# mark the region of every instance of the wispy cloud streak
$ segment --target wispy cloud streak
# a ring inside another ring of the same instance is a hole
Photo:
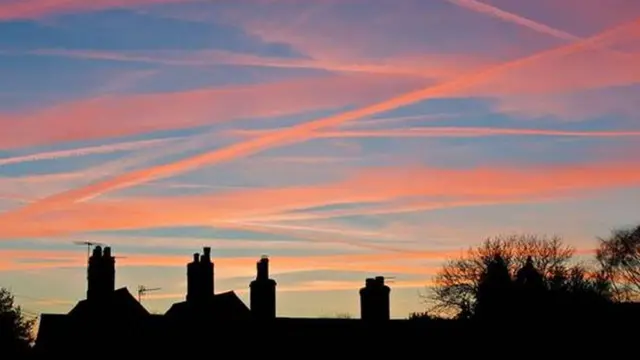
[[[26,155],[0,158],[0,166],[21,163],[65,158],[72,157],[77,157],[98,154],[105,154],[124,151],[138,150],[156,146],[156,145],[165,144],[182,138],[174,137],[173,138],[155,139],[116,143],[63,150],[44,152]]]
[[[635,137],[640,136],[640,131],[570,131],[538,129],[501,128],[473,127],[419,127],[417,128],[383,129],[379,130],[351,130],[329,131],[321,131],[316,136],[320,138],[344,138],[355,137],[353,138],[368,137],[472,137],[495,136],[544,136],[567,137],[604,138],[629,137]],[[279,130],[230,130],[229,133],[236,135],[261,136],[260,135]]]
[[[94,0],[90,1],[80,0],[18,0],[14,1],[3,2],[0,8],[0,20],[35,19],[50,15],[79,12],[100,10],[112,8],[131,8],[140,6],[171,3],[188,2],[193,0]]]
[[[550,57],[561,56],[600,46],[607,41],[631,29],[636,31],[640,20],[636,20],[581,41],[542,52],[495,66],[480,72],[416,91],[404,94],[379,103],[340,114],[304,123],[276,132],[242,142],[217,150],[188,158],[172,163],[131,172],[103,181],[52,196],[21,209],[20,213],[27,214],[33,211],[44,211],[48,208],[67,203],[71,203],[111,191],[137,185],[155,179],[164,178],[205,166],[232,160],[268,149],[305,141],[314,136],[317,131],[332,127],[367,116],[381,113],[431,98],[455,94],[468,88],[499,76],[507,76],[508,72]]]
[[[446,169],[413,167],[401,168],[372,168],[357,173],[339,182],[322,185],[282,188],[238,190],[208,195],[111,199],[79,203],[68,206],[50,209],[52,216],[24,217],[17,222],[12,214],[5,214],[0,220],[3,230],[0,236],[6,238],[36,236],[50,236],[82,232],[104,230],[147,228],[161,226],[226,226],[236,226],[243,222],[260,221],[261,217],[279,215],[289,211],[296,211],[322,206],[355,203],[377,205],[385,202],[403,200],[407,201],[406,207],[422,208],[460,204],[467,202],[508,202],[534,200],[543,196],[578,196],[582,193],[615,188],[640,186],[640,174],[636,162],[622,162],[565,166],[532,167],[523,169],[490,167],[467,169]],[[22,215],[19,209],[14,214]],[[25,227],[25,222],[32,222]]]

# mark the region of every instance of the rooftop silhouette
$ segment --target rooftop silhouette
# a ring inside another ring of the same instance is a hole
[[[202,254],[196,253],[186,267],[187,289],[184,301],[173,304],[165,314],[150,314],[126,288],[115,289],[115,259],[109,247],[95,247],[88,263],[87,298],[78,302],[67,314],[42,314],[34,353],[42,358],[85,354],[90,351],[97,351],[103,356],[119,354],[125,351],[141,354],[164,354],[177,351],[200,354],[203,345],[213,341],[216,349],[229,349],[241,339],[247,343],[246,353],[260,353],[260,348],[277,339],[293,346],[315,346],[324,344],[318,353],[338,348],[351,349],[359,343],[355,339],[368,338],[383,341],[385,337],[406,338],[426,334],[435,341],[445,341],[452,338],[470,338],[488,336],[486,330],[512,326],[517,323],[528,324],[517,333],[523,337],[535,327],[556,322],[564,326],[581,324],[585,322],[608,323],[640,319],[640,307],[630,305],[617,306],[586,301],[574,312],[575,316],[553,312],[559,303],[540,288],[540,277],[530,257],[512,281],[502,257],[496,255],[490,262],[480,280],[476,316],[471,319],[432,319],[428,317],[408,319],[390,319],[390,288],[382,276],[367,278],[360,290],[360,319],[295,318],[278,317],[276,313],[277,283],[270,277],[269,268],[270,259],[265,256],[257,260],[255,279],[250,282],[250,308],[232,291],[215,293],[214,263],[209,246],[204,248]],[[102,345],[96,350],[94,345],[98,338]],[[374,348],[366,348],[370,354],[378,353]],[[554,334],[559,328],[548,329],[548,334]],[[508,337],[516,337],[511,333],[504,333]]]

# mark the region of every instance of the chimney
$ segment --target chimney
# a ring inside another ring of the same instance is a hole
[[[390,319],[390,288],[386,286],[384,277],[378,276],[379,277],[365,279],[365,287],[360,289],[361,315],[361,320],[374,321],[382,321]]]
[[[265,255],[257,262],[256,266],[257,270],[256,279],[250,283],[250,306],[253,317],[261,320],[275,319],[276,315],[276,288],[277,284],[275,280],[269,278],[269,260]]]
[[[111,254],[111,247],[105,247],[103,251],[102,246],[96,246],[93,250],[91,257],[89,258],[88,271],[88,276],[87,299],[91,301],[104,300],[110,296],[115,290],[115,259]]]
[[[200,263],[200,256],[198,253],[194,253],[192,262],[187,264],[187,291],[186,300],[189,302],[197,301],[200,297],[198,293],[200,280],[200,273],[199,269]]]
[[[115,257],[112,255],[110,247],[105,247],[103,252],[104,274],[104,280],[105,292],[112,293],[115,291]]]
[[[212,300],[214,296],[214,265],[211,259],[211,247],[203,247],[203,254],[200,260],[201,272],[201,288],[203,299]]]
[[[202,256],[196,252],[193,256],[193,261],[187,265],[187,293],[186,300],[189,302],[202,302],[213,299],[214,293],[214,265],[211,260],[211,247],[204,247]]]
[[[269,261],[267,257],[263,256],[257,263],[257,274],[256,279],[259,280],[265,280],[269,278]]]

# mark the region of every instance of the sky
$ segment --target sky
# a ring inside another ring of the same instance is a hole
[[[614,228],[637,224],[640,211],[640,101],[640,2],[633,0],[159,0],[0,0],[0,285],[9,287],[29,313],[65,312],[86,295],[86,249],[74,242],[90,241],[110,245],[117,257],[117,286],[162,288],[143,297],[143,306],[160,313],[185,297],[186,263],[204,246],[212,246],[217,292],[235,290],[244,301],[260,255],[270,255],[272,276],[278,283],[278,316],[359,316],[358,290],[369,276],[391,277],[391,315],[397,319],[424,308],[422,297],[442,263],[493,235],[524,233],[559,236],[578,249],[591,249]]]

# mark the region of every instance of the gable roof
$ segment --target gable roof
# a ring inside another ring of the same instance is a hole
[[[185,301],[173,304],[165,314],[170,317],[179,318],[207,316],[215,318],[217,320],[237,320],[248,319],[251,314],[250,310],[242,300],[237,295],[233,290],[219,294],[215,294],[212,301],[201,304],[192,303]]]
[[[73,309],[68,314],[74,317],[84,317],[102,315],[115,316],[121,318],[126,318],[146,316],[150,314],[125,287],[115,290],[112,296],[102,301],[91,301],[86,299],[79,301]]]

